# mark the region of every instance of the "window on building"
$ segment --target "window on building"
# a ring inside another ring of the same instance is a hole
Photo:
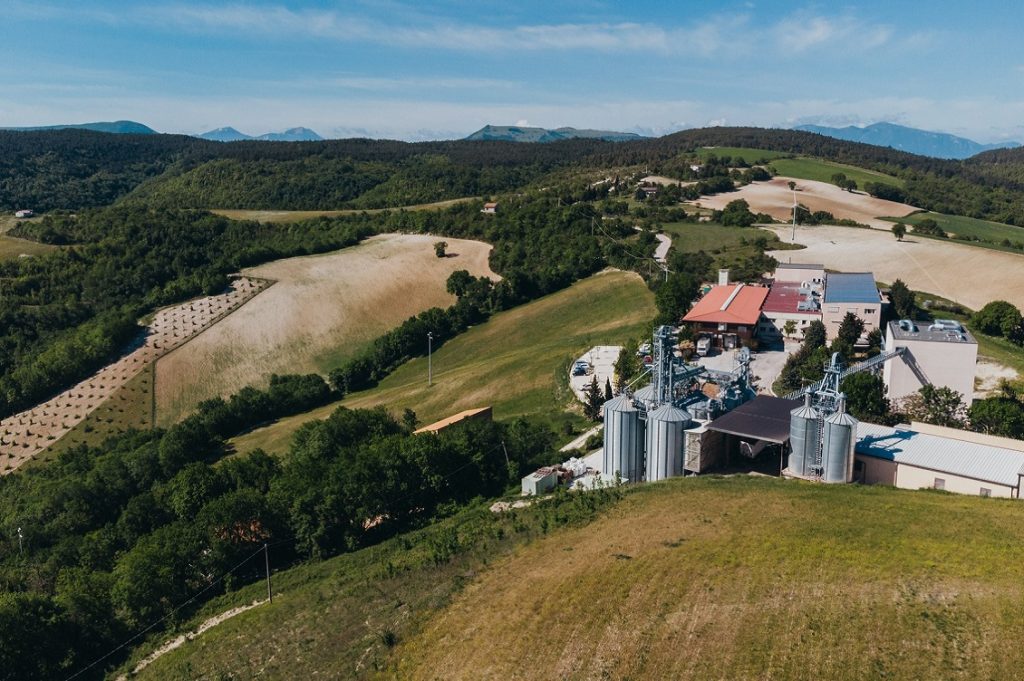
[[[874,314],[876,309],[872,308],[865,308],[864,310],[864,314],[867,315]]]
[[[980,488],[980,496],[983,497],[991,497],[991,489],[987,488]]]
[[[933,488],[937,490],[945,490],[945,480],[940,478],[935,478]]]
[[[839,307],[837,306],[831,306],[827,309],[829,313],[838,313],[839,311]]]

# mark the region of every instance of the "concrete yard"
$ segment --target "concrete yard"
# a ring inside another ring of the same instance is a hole
[[[772,395],[771,386],[778,378],[787,358],[800,347],[800,342],[790,340],[785,342],[785,349],[762,350],[752,353],[751,370],[756,379],[756,386],[759,393]],[[736,358],[738,350],[717,351],[714,355],[706,357],[697,357],[697,363],[710,369],[730,372],[735,370],[738,365]]]
[[[614,384],[614,366],[622,350],[622,346],[595,346],[579,357],[575,361],[585,361],[589,363],[592,369],[586,376],[572,376],[570,367],[570,386],[580,401],[585,401],[585,394],[587,387],[595,376],[603,395],[606,380],[611,380]]]

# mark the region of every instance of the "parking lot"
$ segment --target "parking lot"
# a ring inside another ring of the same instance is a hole
[[[570,385],[580,401],[585,401],[585,392],[587,387],[595,377],[599,386],[603,392],[606,381],[613,378],[615,364],[622,350],[622,346],[595,346],[579,357],[576,362],[585,362],[591,367],[587,374],[577,376],[573,375],[570,367]]]

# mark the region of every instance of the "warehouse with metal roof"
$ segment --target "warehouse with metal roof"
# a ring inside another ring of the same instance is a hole
[[[958,493],[985,496],[1019,498],[1024,467],[1024,452],[997,444],[995,438],[977,438],[967,432],[944,428],[937,435],[934,426],[927,429],[933,432],[922,432],[923,428],[909,427],[894,428],[861,422],[859,426],[855,454],[855,478],[867,484],[885,484],[907,489],[935,488]]]
[[[880,327],[881,319],[882,298],[877,287],[872,273],[828,273],[826,279],[825,290],[822,305],[822,321],[826,328],[827,337],[830,342],[835,339],[841,322],[847,313],[852,313],[864,321],[865,327],[864,331],[865,335]]]

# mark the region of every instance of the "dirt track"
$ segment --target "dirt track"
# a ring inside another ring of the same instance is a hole
[[[821,263],[827,268],[848,272],[872,271],[877,280],[890,283],[899,277],[914,290],[926,291],[960,303],[976,310],[993,300],[1006,300],[1019,307],[1024,307],[1024,256],[945,241],[911,237],[900,243],[890,234],[868,229],[836,227],[797,227],[796,242],[807,246],[807,250],[771,252],[780,262]],[[779,225],[764,228],[775,232],[784,241],[790,241],[791,227]]]
[[[158,311],[139,347],[80,383],[32,409],[14,415],[0,422],[0,474],[10,473],[63,436],[157,358],[178,347],[242,305],[266,287],[266,282],[247,278],[234,280],[229,291],[223,294],[199,299]],[[122,393],[120,400],[129,399]]]
[[[276,281],[275,285],[194,341],[161,359],[156,368],[157,421],[162,425],[173,423],[205,399],[230,394],[245,386],[264,384],[271,373],[325,373],[376,337],[422,311],[434,306],[447,307],[456,299],[445,291],[448,275],[460,269],[498,279],[487,264],[491,247],[481,242],[447,238],[449,258],[437,258],[432,247],[438,236],[389,234],[373,237],[361,245],[328,254],[286,259],[246,270],[245,274]]]
[[[752,183],[733,192],[704,197],[693,203],[701,207],[720,210],[733,200],[745,199],[754,213],[766,213],[783,222],[792,221],[793,192],[788,187],[789,180],[795,182],[797,187],[796,196],[797,201],[812,211],[826,210],[838,219],[851,219],[879,230],[891,231],[892,223],[876,218],[888,216],[901,217],[920,209],[910,205],[875,198],[861,192],[847,192],[829,183],[778,176],[769,181]]]

